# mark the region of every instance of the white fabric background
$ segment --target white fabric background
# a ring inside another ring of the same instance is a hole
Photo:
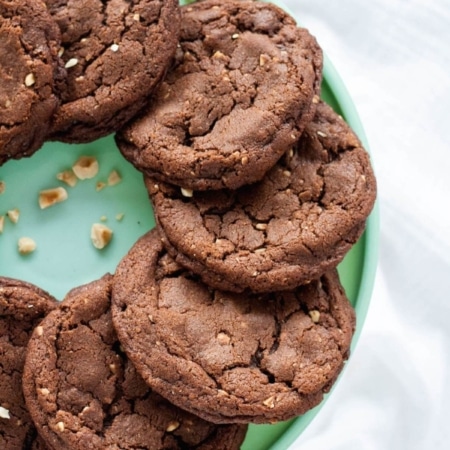
[[[381,217],[380,259],[370,309],[358,344],[336,389],[312,423],[290,448],[305,450],[404,450],[448,449],[450,437],[448,421],[450,414],[450,213],[450,2],[446,0],[284,0],[286,4],[318,40],[342,78],[357,108],[367,135],[377,175]]]

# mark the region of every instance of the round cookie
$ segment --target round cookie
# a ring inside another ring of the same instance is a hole
[[[23,383],[25,397],[31,414],[42,436],[53,449],[144,449],[199,449],[203,450],[224,449],[238,449],[245,436],[246,426],[217,426],[196,417],[172,405],[149,389],[122,351],[111,321],[110,302],[112,275],[106,275],[101,279],[70,291],[58,308],[47,316],[35,331],[30,341],[24,370]]]
[[[348,125],[326,103],[319,103],[314,121],[308,125],[296,146],[283,157],[261,182],[232,191],[194,192],[192,197],[186,197],[180,188],[148,178],[146,184],[153,203],[156,217],[165,246],[178,262],[201,276],[204,282],[220,289],[238,292],[248,289],[257,292],[291,289],[318,276],[337,265],[360,236],[365,226],[365,221],[373,206],[376,193],[376,183],[368,155]]]
[[[46,0],[49,10],[61,29],[63,52],[62,56],[67,70],[67,78],[59,84],[62,104],[53,120],[50,139],[68,142],[88,142],[115,131],[133,116],[146,102],[151,92],[164,75],[170,64],[178,42],[179,14],[177,0],[89,0],[81,2],[65,0]]]
[[[0,0],[0,165],[12,158],[28,157],[41,147],[47,135],[50,119],[58,105],[58,99],[54,91],[55,79],[59,81],[65,73],[58,57],[60,38],[59,30],[41,0],[16,0],[12,1]]]
[[[349,348],[355,324],[355,314],[340,284],[336,270],[329,272],[316,281],[288,292],[260,295],[227,293],[211,289],[174,261],[163,248],[156,229],[141,238],[119,264],[114,278],[112,312],[114,325],[124,349],[149,385],[170,401],[205,419],[217,423],[270,423],[291,418],[305,412],[319,403],[335,381],[349,353]]]
[[[182,7],[180,44],[173,67],[156,91],[148,108],[116,134],[116,141],[123,155],[139,170],[150,176],[194,190],[233,188],[260,180],[290,146],[296,141],[305,125],[313,116],[316,104],[313,100],[320,89],[322,62],[322,53],[315,40],[305,29],[297,28],[294,19],[276,6],[264,2],[207,0]]]
[[[43,450],[47,448],[39,437],[26,407],[22,392],[22,373],[28,341],[34,328],[57,304],[55,299],[46,292],[31,284],[10,278],[0,277],[0,449],[5,450],[30,449],[35,450]]]

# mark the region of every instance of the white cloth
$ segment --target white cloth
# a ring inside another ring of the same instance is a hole
[[[450,324],[450,203],[448,199],[450,192],[450,2],[446,0],[284,0],[300,22],[314,34],[342,78],[355,104],[365,129],[377,174],[381,219],[380,256],[374,290],[368,316],[355,351],[333,393],[310,425],[291,445],[290,449],[313,450],[437,450],[450,448],[450,428],[447,422],[450,415]]]

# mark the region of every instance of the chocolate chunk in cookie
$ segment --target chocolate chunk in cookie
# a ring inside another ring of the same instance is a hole
[[[55,80],[60,82],[65,73],[58,56],[60,45],[59,29],[52,19],[43,3],[39,0],[16,0],[12,1],[0,0],[0,165],[12,158],[19,158],[31,155],[42,146],[48,131],[50,119],[58,105],[58,99],[55,93]]]
[[[314,99],[319,90],[321,78],[322,54],[314,38],[304,29],[300,29],[289,15],[274,5],[263,2],[208,0],[182,7],[182,21],[180,41],[174,66],[156,91],[149,107],[116,135],[117,144],[124,156],[140,170],[150,176],[194,190],[233,188],[260,180],[290,146],[296,141],[305,125],[312,118],[315,108]]]
[[[317,280],[288,292],[259,295],[231,294],[212,289],[179,265],[166,253],[155,229],[140,239],[118,266],[114,280],[112,313],[114,325],[124,348],[147,383],[172,402],[207,420],[218,423],[266,423],[288,419],[305,412],[319,403],[335,381],[347,357],[355,323],[355,314],[340,284],[336,270],[329,272]]]
[[[74,1],[46,0],[49,10],[61,29],[64,61],[67,69],[67,79],[59,85],[62,103],[53,121],[50,138],[67,142],[88,142],[115,131],[134,115],[145,103],[151,92],[164,75],[171,62],[178,42],[179,20],[178,2],[174,0],[98,0]]]
[[[40,322],[57,304],[55,299],[46,292],[31,284],[10,278],[0,277],[0,449],[5,450],[30,449],[37,450],[43,450],[47,448],[39,437],[26,407],[22,392],[22,374],[27,345],[33,330]]]
[[[175,407],[149,389],[121,349],[111,321],[110,302],[112,276],[106,275],[101,279],[70,291],[59,307],[45,318],[30,340],[24,371],[24,391],[30,412],[41,434],[52,449],[147,449],[152,450],[161,448],[210,450],[219,448],[228,449],[238,449],[245,436],[246,426],[217,426],[200,419]]]
[[[314,120],[308,125],[299,141],[276,165],[261,182],[232,191],[226,190],[211,192],[194,191],[192,196],[185,196],[180,188],[147,177],[146,184],[152,200],[158,224],[167,249],[178,262],[201,276],[205,282],[217,288],[239,292],[246,289],[256,292],[291,289],[320,275],[338,264],[363,232],[366,219],[373,206],[376,194],[376,183],[368,154],[347,124],[326,103],[320,103]]]

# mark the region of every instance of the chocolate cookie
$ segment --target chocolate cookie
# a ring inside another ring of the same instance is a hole
[[[320,103],[314,120],[309,124],[296,146],[283,157],[261,182],[232,191],[194,192],[192,197],[188,197],[177,187],[147,178],[146,185],[151,197],[164,244],[179,263],[200,275],[205,282],[217,288],[239,292],[247,288],[256,292],[290,289],[318,276],[338,264],[360,236],[365,226],[365,221],[373,206],[376,193],[376,183],[368,155],[348,125],[324,103]]]
[[[296,141],[305,125],[313,116],[315,108],[314,97],[319,91],[321,78],[322,54],[314,38],[304,29],[297,28],[294,20],[278,7],[264,2],[208,0],[181,7],[182,24],[180,42],[174,66],[156,91],[149,107],[115,136],[122,154],[141,171],[155,178],[195,190],[234,188],[260,180],[290,146]]]
[[[209,423],[175,407],[149,389],[122,351],[111,322],[110,301],[112,275],[105,275],[102,279],[72,290],[56,310],[49,314],[35,331],[30,341],[24,371],[24,391],[29,410],[41,434],[52,449],[161,449],[237,449],[245,437],[246,426],[219,426]]]
[[[64,52],[62,56],[67,70],[67,77],[60,87],[62,104],[53,121],[50,139],[68,142],[88,142],[115,131],[134,115],[145,103],[150,93],[163,76],[171,62],[178,41],[179,19],[178,0],[89,0],[81,2],[64,0],[46,0],[49,10],[61,29]]]
[[[153,230],[140,239],[118,266],[114,280],[112,313],[114,325],[124,348],[147,383],[170,401],[207,420],[218,423],[266,423],[288,419],[305,412],[320,402],[335,380],[347,357],[355,323],[355,314],[345,295],[335,271],[329,272],[316,281],[288,292],[259,295],[232,294],[211,289],[178,264],[165,252],[157,232]]]
[[[22,392],[22,373],[28,341],[34,328],[57,304],[55,299],[46,292],[31,284],[25,282],[4,277],[0,277],[0,449],[5,450],[30,449],[35,450],[43,450],[47,448],[39,437],[26,407]]]
[[[16,0],[12,1],[0,0],[0,165],[9,159],[29,156],[42,146],[46,136],[50,119],[58,105],[58,100],[54,90],[55,79],[60,80],[65,73],[58,57],[60,45],[60,36],[58,28],[50,16],[44,4],[39,0]]]

